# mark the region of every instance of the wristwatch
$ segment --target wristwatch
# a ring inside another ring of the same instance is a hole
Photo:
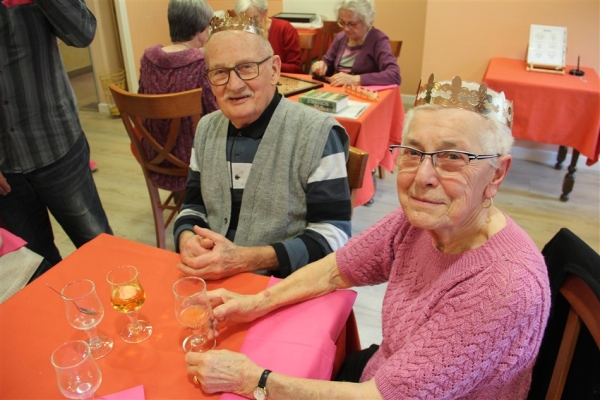
[[[272,371],[270,370],[265,370],[262,374],[260,379],[256,388],[254,389],[253,394],[255,400],[267,400],[267,396],[268,396],[266,388],[266,382],[269,375]]]

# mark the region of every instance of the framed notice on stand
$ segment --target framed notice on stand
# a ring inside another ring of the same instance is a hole
[[[564,74],[566,63],[566,47],[567,27],[561,27],[538,25],[531,25],[529,42],[526,62],[528,71],[537,71]]]

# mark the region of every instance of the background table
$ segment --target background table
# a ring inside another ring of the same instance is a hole
[[[513,134],[514,138],[574,148],[568,175],[564,179],[562,200],[566,201],[573,186],[577,160],[579,152],[588,158],[587,165],[591,165],[597,162],[600,154],[600,83],[597,72],[590,68],[580,67],[585,72],[585,76],[579,77],[568,74],[569,70],[576,67],[568,65],[566,75],[532,71],[527,71],[525,61],[505,58],[492,58],[483,77],[483,82],[496,91],[503,91],[508,99],[514,101],[514,111]],[[566,147],[559,152],[559,159],[556,167],[559,168],[566,155]]]
[[[66,340],[87,339],[86,333],[75,329],[67,323],[62,299],[44,285],[48,283],[58,290],[75,279],[92,279],[105,310],[104,318],[98,326],[98,332],[112,337],[114,341],[113,351],[97,362],[103,374],[103,381],[96,395],[101,396],[143,385],[146,399],[184,399],[219,398],[221,394],[209,395],[202,392],[187,373],[181,343],[189,332],[175,320],[172,284],[181,276],[175,266],[179,259],[178,254],[108,235],[102,235],[83,246],[45,274],[0,305],[0,398],[15,399],[62,398],[57,385],[55,373],[50,361],[51,352]],[[139,312],[140,319],[148,320],[154,327],[152,336],[140,344],[128,344],[119,339],[118,332],[128,321],[127,316],[112,309],[109,298],[110,287],[104,278],[109,270],[120,265],[135,265],[140,273],[140,280],[147,293],[147,300]],[[320,357],[306,345],[303,353],[297,353],[303,339],[331,341],[329,335],[338,336],[338,352],[351,342],[350,338],[356,331],[347,336],[345,330],[334,332],[333,325],[305,324],[302,335],[290,339],[288,343],[271,343],[271,349],[281,355],[280,365],[270,369],[281,371],[287,358],[295,357],[299,366],[305,369],[296,376],[315,373],[322,379],[330,379],[333,367],[331,358]],[[356,293],[350,291],[339,291],[320,299],[328,304],[339,304],[330,307],[308,302],[280,310],[250,324],[241,324],[228,328],[217,340],[217,349],[239,350],[245,345],[251,351],[258,348],[245,342],[247,334],[275,320],[279,324],[285,324],[295,312],[305,314],[298,317],[315,320],[314,314],[307,314],[314,307],[337,309],[332,315],[345,321],[350,310],[340,306],[340,293],[347,305],[351,296],[350,309]],[[255,293],[265,288],[269,281],[268,277],[248,273],[208,283],[208,289],[223,287],[241,293]],[[314,366],[307,373],[306,365]],[[295,370],[284,370],[293,375]],[[338,365],[342,357],[337,356]]]
[[[368,152],[367,172],[365,176],[363,186],[357,193],[356,206],[367,203],[374,195],[375,189],[371,172],[381,165],[389,171],[393,171],[395,161],[389,150],[389,145],[400,144],[403,124],[405,114],[399,87],[396,88],[380,91],[378,101],[372,102],[349,95],[352,100],[370,103],[369,107],[356,119],[336,117],[338,121],[346,130],[350,138],[350,145]],[[319,89],[343,94],[345,90],[341,87],[334,87],[324,82],[324,87]],[[293,74],[283,74],[293,76],[303,79],[310,79],[309,75]],[[290,96],[291,100],[297,101],[300,95]]]

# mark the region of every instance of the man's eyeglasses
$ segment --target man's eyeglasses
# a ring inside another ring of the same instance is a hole
[[[400,169],[408,170],[417,169],[419,165],[423,162],[425,156],[430,156],[433,164],[440,173],[452,173],[460,171],[472,161],[480,159],[489,159],[499,157],[501,154],[487,155],[478,155],[464,151],[454,150],[444,150],[433,152],[424,152],[411,147],[400,145],[395,145],[390,147],[390,151],[399,150],[398,155],[397,164]]]
[[[352,21],[346,22],[339,20],[337,22],[338,26],[344,29],[344,28],[353,29],[360,24],[360,21]]]
[[[229,82],[231,71],[234,71],[240,79],[246,81],[254,79],[259,76],[259,66],[271,58],[273,56],[270,56],[259,62],[250,62],[242,63],[230,68],[217,68],[205,71],[205,74],[210,83],[215,86],[221,86],[226,84]]]

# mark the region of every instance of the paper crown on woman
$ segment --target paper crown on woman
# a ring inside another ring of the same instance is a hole
[[[489,88],[483,83],[480,84],[468,82],[463,82],[459,76],[455,76],[451,82],[447,81],[435,82],[433,73],[431,74],[427,83],[422,86],[420,82],[415,101],[414,106],[426,104],[436,104],[445,107],[458,108],[468,110],[496,119],[510,128],[512,127],[513,117],[513,104],[511,100],[506,99],[504,92],[499,93]]]
[[[211,19],[209,33],[209,37],[218,32],[230,30],[240,30],[261,35],[263,35],[263,31],[261,23],[256,16],[247,17],[244,12],[235,17],[230,17],[226,11],[221,19],[216,16]]]

